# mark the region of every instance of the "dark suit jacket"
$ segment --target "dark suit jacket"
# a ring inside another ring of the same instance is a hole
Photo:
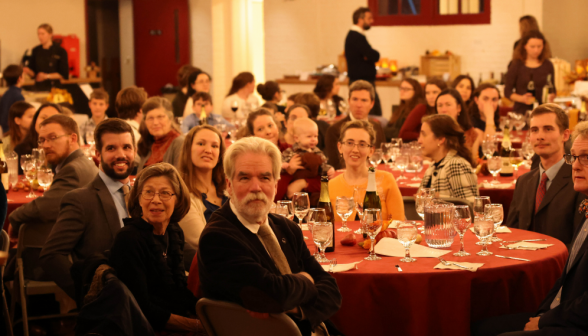
[[[376,70],[375,63],[379,61],[380,56],[379,52],[373,49],[364,35],[350,29],[345,40],[345,56],[347,61],[348,71],[350,82],[360,79],[365,80],[370,82],[374,82],[376,78]]]
[[[546,193],[536,215],[535,212],[535,197],[540,179],[540,172],[539,168],[534,169],[518,178],[507,220],[506,226],[537,232],[551,236],[560,240],[570,248],[574,234],[584,222],[584,216],[578,210],[580,203],[587,197],[583,194],[575,191],[572,179],[572,167],[564,163]]]
[[[71,253],[73,261],[83,260],[97,253],[102,253],[110,248],[116,235],[121,228],[118,213],[112,195],[99,175],[96,175],[93,181],[85,187],[68,192],[62,199],[58,218],[41,252],[40,260],[45,273],[54,281],[69,295],[74,299],[75,295],[74,283],[69,272],[72,264],[68,257]]]
[[[59,171],[55,176],[50,189],[46,191],[42,197],[36,198],[30,202],[19,207],[10,214],[9,219],[15,233],[18,233],[21,224],[47,224],[52,225],[56,222],[59,212],[61,200],[66,193],[70,191],[84,186],[91,182],[98,172],[98,169],[92,160],[88,159],[80,148],[70,154],[64,161]]]
[[[588,239],[586,239],[582,245],[568,273],[567,263],[561,276],[551,290],[541,305],[537,315],[542,314],[539,320],[539,328],[552,327],[568,327],[580,329],[584,331],[588,330]],[[560,306],[550,310],[550,306],[556,296],[561,287],[562,291]]]
[[[332,166],[336,169],[344,168],[344,162],[340,157],[337,145],[340,135],[342,126],[351,120],[350,115],[332,125],[328,128],[325,140],[326,145],[325,148],[325,154],[328,158],[328,164]],[[384,132],[380,123],[375,120],[370,118],[369,121],[372,125],[376,133],[376,139],[375,148],[380,148],[381,143],[385,141],[385,137]]]
[[[330,317],[341,307],[341,295],[334,278],[324,271],[321,266],[309,252],[300,229],[295,223],[283,217],[269,214],[269,223],[291,268],[292,274],[282,275],[257,236],[243,226],[231,209],[230,203],[226,202],[222,207],[213,213],[200,238],[198,257],[199,276],[204,297],[231,302],[239,304],[250,310],[258,312],[279,313],[295,308],[300,307],[313,328]],[[307,272],[314,278],[314,284],[305,277],[298,273]]]

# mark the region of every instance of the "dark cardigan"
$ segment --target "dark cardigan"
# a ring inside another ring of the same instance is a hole
[[[163,251],[161,247],[155,240],[153,233],[153,226],[139,218],[128,218],[124,220],[125,227],[120,230],[115,239],[110,256],[110,265],[116,270],[118,277],[128,288],[133,294],[143,313],[154,329],[159,330],[164,329],[171,314],[186,316],[193,314],[195,309],[196,299],[186,286],[187,281],[183,261],[184,235],[182,230],[177,223],[170,223],[166,230],[169,237],[167,260],[163,256]]]

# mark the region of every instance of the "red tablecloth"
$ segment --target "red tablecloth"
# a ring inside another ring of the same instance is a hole
[[[482,248],[474,244],[478,240],[472,232],[465,234],[465,249],[473,255],[459,258],[447,253],[445,260],[482,263],[486,264],[476,272],[453,270],[433,270],[439,260],[432,258],[420,258],[414,263],[401,263],[398,257],[384,257],[378,261],[362,261],[355,270],[334,274],[343,298],[342,308],[331,319],[343,333],[349,336],[384,335],[469,335],[470,322],[497,315],[533,311],[537,308],[562,272],[568,253],[565,245],[556,239],[533,232],[511,229],[514,233],[498,235],[506,240],[545,238],[546,242],[555,245],[544,250],[526,251],[500,249],[496,243],[488,247],[490,251],[500,255],[525,258],[532,262],[526,262],[500,258],[493,256],[481,257],[474,254]],[[346,233],[336,232],[336,252],[326,254],[328,259],[336,257],[339,264],[361,261],[369,252],[357,246],[342,246],[339,242]],[[459,248],[459,236],[450,249],[455,253]],[[359,227],[359,222],[349,222],[349,226],[355,230]],[[400,265],[404,272],[398,272],[394,265]],[[307,240],[307,244],[312,245],[311,240]],[[303,232],[311,238],[308,231]],[[338,229],[342,224],[336,223]]]
[[[4,230],[8,230],[9,223],[8,218],[11,212],[22,205],[30,202],[34,198],[25,198],[29,193],[28,191],[18,190],[20,191],[15,191],[11,189],[7,194],[8,201],[7,216],[4,223]],[[44,193],[35,191],[34,193],[38,196],[41,197]]]

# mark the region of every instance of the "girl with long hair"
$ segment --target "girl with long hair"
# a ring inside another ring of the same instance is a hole
[[[425,102],[416,106],[410,113],[402,126],[397,136],[401,138],[405,141],[412,141],[418,139],[422,118],[426,115],[430,115],[435,113],[435,101],[440,92],[447,88],[447,84],[442,80],[438,78],[431,78],[426,82],[424,89],[424,97]]]
[[[258,98],[253,94],[255,89],[255,79],[253,74],[249,72],[241,72],[233,79],[231,87],[222,105],[222,116],[231,123],[234,120],[244,120],[249,113],[255,110],[260,106]],[[236,111],[231,110],[235,107]]]

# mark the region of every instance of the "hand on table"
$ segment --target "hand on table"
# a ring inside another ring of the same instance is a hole
[[[530,318],[528,323],[525,326],[524,331],[530,331],[539,330],[538,324],[540,317],[533,317],[531,318]]]

